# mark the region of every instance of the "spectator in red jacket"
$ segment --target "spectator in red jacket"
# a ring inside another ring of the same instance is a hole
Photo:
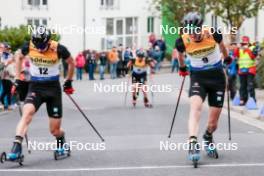
[[[81,52],[76,56],[75,60],[76,72],[76,76],[77,80],[82,80],[82,75],[83,69],[85,65],[85,58],[82,52]]]

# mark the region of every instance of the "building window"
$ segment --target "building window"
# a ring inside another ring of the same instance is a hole
[[[100,3],[100,8],[103,9],[115,9],[119,8],[119,0],[101,0]]]
[[[45,5],[43,6],[48,5],[48,0],[42,0],[42,5]]]
[[[154,33],[154,17],[148,17],[147,22],[147,32],[150,33]]]
[[[31,19],[27,19],[27,25],[32,26],[33,24],[33,20]]]
[[[39,25],[47,26],[48,24],[47,19],[45,18],[28,18],[27,21],[27,25],[34,26],[41,26]]]
[[[47,19],[42,19],[42,25],[47,26]]]
[[[118,46],[121,44],[125,47],[132,47],[136,44],[137,46],[139,37],[138,34],[138,19],[135,17],[129,17],[125,18],[107,18],[106,21],[106,36],[102,38],[101,48],[102,50],[106,49],[110,49],[114,46]]]
[[[110,18],[106,20],[106,34],[109,35],[113,35],[114,33],[114,19]]]
[[[123,33],[123,20],[116,20],[116,31],[117,35],[122,35]]]
[[[34,19],[34,25],[36,26],[40,26],[40,19]]]
[[[23,3],[22,8],[23,9],[47,9],[48,7],[48,0],[22,0]]]
[[[133,18],[126,18],[126,34],[132,34],[133,32]]]

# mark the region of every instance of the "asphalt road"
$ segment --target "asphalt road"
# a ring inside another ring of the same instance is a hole
[[[256,176],[263,175],[264,171],[264,135],[262,130],[248,125],[236,120],[232,119],[232,142],[228,141],[227,116],[223,114],[220,121],[219,128],[215,135],[215,141],[226,144],[235,143],[238,149],[233,151],[219,151],[220,158],[216,160],[207,157],[203,150],[200,164],[198,169],[194,169],[191,162],[187,160],[187,152],[182,149],[165,151],[160,149],[160,142],[173,144],[186,142],[188,137],[187,132],[187,122],[189,110],[187,95],[188,80],[185,85],[185,89],[175,124],[172,138],[168,140],[167,136],[174,111],[181,80],[178,76],[170,74],[162,74],[154,77],[151,84],[168,85],[172,86],[172,92],[154,94],[154,109],[144,109],[142,95],[136,108],[132,108],[131,103],[131,95],[128,96],[126,106],[124,105],[125,93],[102,93],[94,91],[94,84],[112,85],[115,84],[125,83],[128,79],[97,81],[92,82],[86,81],[74,83],[76,92],[73,96],[105,139],[105,144],[100,144],[100,140],[85,120],[66,96],[63,97],[64,107],[63,128],[65,129],[67,141],[74,141],[83,144],[87,144],[94,149],[102,149],[98,145],[106,149],[104,150],[84,150],[78,151],[74,147],[71,157],[59,161],[55,161],[51,150],[40,151],[35,149],[29,156],[24,145],[25,162],[22,168],[16,163],[10,163],[0,164],[0,176],[13,176],[21,175],[33,176],[40,175],[61,175],[65,176],[72,175],[111,176],[164,176],[187,175],[242,176]],[[31,142],[43,143],[54,142],[54,138],[49,134],[48,127],[48,119],[46,113],[45,106],[42,106],[31,124],[28,134]],[[0,115],[0,151],[9,151],[14,137],[16,125],[19,119],[18,111]],[[206,126],[207,114],[206,105],[202,115],[200,140]]]

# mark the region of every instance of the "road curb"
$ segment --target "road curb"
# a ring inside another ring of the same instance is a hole
[[[239,121],[249,125],[257,128],[264,131],[264,119],[259,116],[259,114],[255,113],[253,113],[249,111],[244,108],[241,108],[239,109],[235,107],[230,104],[231,106],[231,118]],[[185,101],[189,101],[188,93],[185,91],[183,91],[182,98]],[[225,101],[225,105],[224,105],[222,113],[227,116],[228,115],[227,106],[227,101]],[[208,104],[205,103],[204,105],[205,105],[204,107],[208,109],[209,108]]]

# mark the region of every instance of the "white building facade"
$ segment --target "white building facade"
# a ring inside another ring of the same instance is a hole
[[[46,25],[55,28],[60,29],[61,43],[67,46],[74,55],[85,49],[103,50],[107,50],[114,46],[121,44],[124,46],[133,47],[148,47],[148,37],[151,33],[155,33],[159,37],[160,33],[161,17],[153,8],[150,8],[152,0],[6,0],[3,5],[0,6],[0,28],[7,27],[23,25]],[[257,18],[255,18],[246,20],[240,30],[240,35],[248,35],[253,40],[264,41],[264,21],[259,19],[264,18],[264,10],[261,10]],[[214,18],[212,14],[207,14],[206,17],[205,23],[209,25],[224,25],[220,19]],[[85,28],[86,32],[81,31]]]
[[[150,4],[149,0],[7,0],[4,6],[0,6],[0,23],[2,28],[6,26],[18,26],[22,24],[27,25],[46,25],[52,28],[59,29],[61,37],[61,43],[67,46],[71,51],[74,54],[85,49],[105,50],[109,49],[113,46],[118,46],[119,44],[130,47],[147,47],[148,43],[148,37],[150,33],[159,33],[159,29],[161,22],[160,17],[155,15],[157,13],[150,9]],[[86,29],[85,33],[81,30]]]

